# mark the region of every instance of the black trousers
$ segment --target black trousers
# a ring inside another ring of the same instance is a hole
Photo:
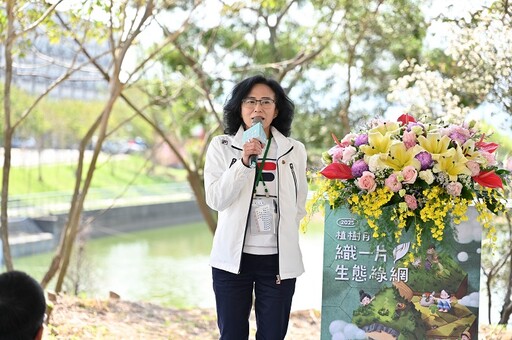
[[[279,284],[275,282],[278,271],[278,255],[253,255],[244,253],[242,257],[241,274],[235,274],[214,268],[212,268],[213,288],[215,292],[218,324],[222,340],[238,340],[249,339],[249,319],[253,301],[253,290],[255,299],[254,303],[257,329],[256,340],[284,340],[287,331],[292,301],[295,290],[296,279],[281,280]]]

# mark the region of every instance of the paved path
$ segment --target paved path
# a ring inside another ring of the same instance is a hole
[[[32,166],[37,166],[43,164],[74,164],[77,162],[79,154],[78,150],[72,149],[45,149],[40,152],[35,149],[27,149],[13,148],[11,155],[11,167]],[[85,158],[90,161],[93,151],[91,150],[85,150]],[[4,160],[4,149],[0,147],[0,161],[3,166]],[[109,157],[109,155],[100,154],[100,157]]]

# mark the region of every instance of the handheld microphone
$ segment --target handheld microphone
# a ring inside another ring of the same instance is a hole
[[[258,139],[261,143],[266,144],[267,138],[263,126],[261,117],[253,117],[251,128],[244,131],[243,136],[243,143],[244,143],[253,138]],[[255,168],[257,164],[258,155],[251,155],[249,159],[249,165],[251,168]]]

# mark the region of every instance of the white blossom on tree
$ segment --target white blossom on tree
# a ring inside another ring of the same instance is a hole
[[[451,38],[444,52],[450,62],[448,66],[438,65],[434,68],[426,61],[420,64],[416,60],[404,61],[401,66],[405,75],[391,82],[388,100],[393,103],[403,106],[406,111],[417,116],[424,116],[435,119],[441,117],[445,120],[463,119],[474,108],[483,103],[491,103],[508,115],[512,117],[512,79],[511,75],[512,65],[512,14],[504,1],[497,1],[491,6],[472,14],[464,19],[450,21],[449,31]],[[462,100],[461,95],[466,98],[471,100]]]
[[[442,117],[446,120],[457,119],[463,118],[469,112],[469,108],[460,106],[460,98],[452,92],[455,86],[454,80],[446,78],[439,72],[430,70],[424,65],[417,64],[415,60],[405,61],[400,65],[402,71],[409,73],[398,79],[391,82],[390,87],[391,91],[388,96],[389,101],[405,107],[405,111],[416,117],[423,117],[434,120]]]

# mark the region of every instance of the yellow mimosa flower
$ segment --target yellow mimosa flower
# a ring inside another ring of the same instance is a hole
[[[419,160],[414,157],[423,149],[417,146],[407,149],[403,143],[396,143],[391,145],[388,154],[381,157],[384,164],[396,171],[401,171],[406,166],[412,166],[418,170],[421,168],[421,164]]]
[[[467,160],[464,155],[461,148],[458,145],[456,149],[451,149],[443,155],[441,155],[437,162],[434,166],[434,172],[442,172],[446,173],[449,177],[451,181],[456,181],[459,174],[471,175],[471,171],[466,167]]]
[[[417,136],[417,140],[419,144],[423,149],[431,154],[434,160],[438,160],[441,155],[445,154],[448,150],[450,139],[447,135],[442,136],[438,133],[428,133],[427,137],[423,136]]]

